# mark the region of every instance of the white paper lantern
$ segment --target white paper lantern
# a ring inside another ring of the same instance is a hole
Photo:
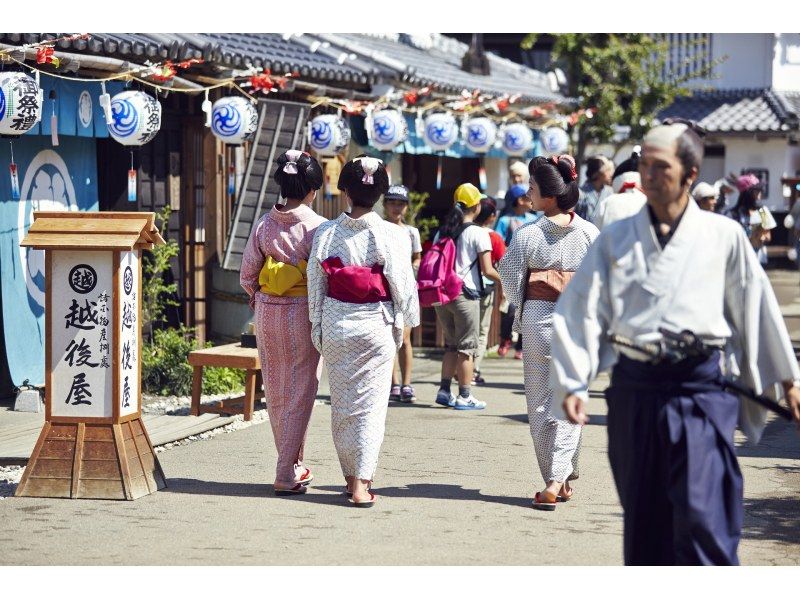
[[[258,127],[258,112],[251,102],[242,97],[234,96],[220,99],[214,102],[212,109],[211,124],[212,133],[224,143],[232,145],[239,145],[253,138]]]
[[[497,126],[491,119],[484,117],[467,119],[463,127],[463,132],[464,142],[468,149],[476,153],[486,153],[491,149],[495,142],[497,134]]]
[[[502,135],[502,146],[504,151],[510,156],[523,156],[529,152],[533,145],[533,133],[526,123],[509,123],[503,128]]]
[[[141,91],[125,91],[112,96],[110,108],[113,122],[107,126],[111,137],[121,144],[131,146],[144,145],[153,139],[161,128],[161,105],[155,98]]]
[[[458,135],[458,127],[455,119],[451,113],[435,113],[426,116],[424,120],[423,137],[427,145],[436,151],[445,151],[452,146],[457,139]]]
[[[549,154],[560,154],[567,151],[569,142],[569,137],[567,133],[563,128],[557,127],[550,127],[542,131],[540,138],[543,150]]]
[[[382,151],[390,151],[408,138],[408,129],[405,117],[399,110],[393,109],[383,109],[373,113],[371,119],[371,144],[376,148]]]
[[[10,72],[8,73],[0,73],[0,134],[9,135],[22,135],[33,127],[41,119],[42,99],[40,90],[34,79],[24,73]]]
[[[311,148],[318,156],[334,156],[339,154],[349,145],[351,134],[348,124],[340,117],[334,114],[318,115],[312,119],[308,131],[308,141]]]

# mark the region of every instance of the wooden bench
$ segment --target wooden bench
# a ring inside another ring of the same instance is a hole
[[[245,422],[251,420],[254,408],[254,402],[257,397],[264,396],[261,390],[261,367],[257,348],[243,348],[240,343],[233,343],[209,348],[201,349],[190,352],[188,359],[189,364],[193,366],[193,376],[191,414],[197,416],[206,412],[225,414],[234,414],[243,413]],[[245,393],[244,397],[222,400],[212,404],[201,405],[203,367],[226,367],[246,370]]]

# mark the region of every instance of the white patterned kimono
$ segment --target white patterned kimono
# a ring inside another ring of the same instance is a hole
[[[315,236],[308,265],[309,312],[312,329],[312,341],[322,354],[328,368],[331,397],[333,438],[344,475],[369,480],[373,479],[383,438],[395,355],[401,344],[404,326],[419,326],[420,318],[416,282],[409,257],[411,250],[409,235],[404,229],[385,221],[376,212],[371,212],[355,220],[345,214],[320,226]],[[359,304],[340,301],[328,296],[327,276],[321,265],[324,259],[338,256],[346,266],[368,266],[383,264],[383,273],[389,284],[391,301]]]
[[[510,303],[523,308],[517,309],[513,329],[522,334],[525,387],[530,429],[541,474],[546,483],[554,480],[560,482],[578,477],[577,469],[581,427],[554,418],[551,413],[553,394],[550,384],[552,316],[555,306],[555,300],[526,299],[529,272],[534,271],[540,272],[545,280],[551,272],[565,273],[566,277],[577,269],[592,243],[599,233],[596,227],[575,214],[568,226],[559,226],[546,216],[517,230],[498,268],[504,291]]]
[[[607,333],[617,334],[639,343],[659,342],[661,326],[674,331],[691,330],[707,342],[724,345],[730,374],[741,374],[742,382],[761,393],[780,381],[800,379],[800,371],[780,309],[770,282],[740,225],[735,221],[717,214],[703,211],[691,199],[672,237],[663,250],[658,242],[646,207],[633,216],[614,223],[603,231],[557,304],[553,325],[553,383],[557,398],[554,412],[562,418],[561,402],[568,393],[588,401],[588,384],[600,372],[615,365],[618,350],[636,360],[639,355],[612,346],[607,339]],[[754,402],[742,400],[740,407],[740,426],[751,441],[758,443],[766,422],[767,410]]]

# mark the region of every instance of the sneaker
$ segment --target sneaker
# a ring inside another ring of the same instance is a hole
[[[473,377],[473,384],[479,385],[483,385],[485,384],[485,380],[480,374],[480,372],[474,372]]]
[[[394,385],[394,383],[391,387],[389,398],[391,400],[397,400],[397,401],[401,400],[401,386],[399,385]]]
[[[465,398],[460,396],[457,397],[455,403],[454,408],[457,410],[480,410],[486,408],[486,402],[480,401],[476,399],[473,395],[469,395],[471,396]]]
[[[454,407],[456,403],[456,396],[451,392],[440,389],[437,394],[435,401],[438,404],[448,407]]]
[[[498,348],[497,353],[499,357],[505,357],[512,345],[511,340],[506,340],[501,342]]]
[[[518,360],[522,360],[523,358],[523,351],[519,350],[515,352],[514,359]]]
[[[400,401],[404,403],[412,403],[416,402],[416,399],[413,387],[410,385],[405,385],[401,387],[401,392]]]

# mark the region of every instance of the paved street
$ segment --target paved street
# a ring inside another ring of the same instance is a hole
[[[433,359],[417,359],[416,389],[422,401],[415,405],[391,405],[385,441],[375,483],[380,502],[369,511],[350,507],[342,494],[342,480],[330,433],[330,407],[323,402],[316,406],[309,431],[307,461],[316,477],[307,496],[276,499],[271,487],[275,454],[269,425],[260,425],[159,453],[169,488],[133,502],[9,498],[0,502],[0,564],[382,564],[386,565],[507,564],[622,564],[622,517],[606,456],[605,403],[597,392],[589,405],[592,422],[584,430],[581,470],[574,499],[550,514],[529,508],[531,496],[541,485],[525,414],[520,361],[489,359],[483,370],[490,384],[476,393],[490,404],[484,412],[456,412],[433,405],[439,364]],[[800,438],[789,424],[772,421],[760,446],[740,448],[740,460],[745,478],[745,528],[739,553],[743,565],[800,564]],[[799,276],[793,272],[771,273],[795,339],[800,335],[800,319],[793,316]]]

